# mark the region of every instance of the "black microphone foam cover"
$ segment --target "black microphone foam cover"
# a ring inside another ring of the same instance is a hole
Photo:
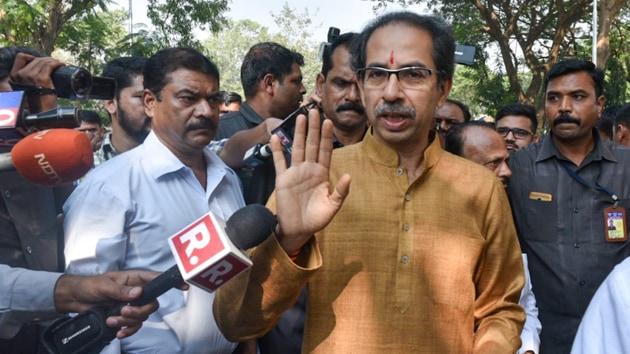
[[[226,232],[233,244],[239,248],[245,250],[256,246],[263,242],[272,232],[277,224],[277,220],[271,211],[261,204],[250,204],[236,211],[226,222]]]

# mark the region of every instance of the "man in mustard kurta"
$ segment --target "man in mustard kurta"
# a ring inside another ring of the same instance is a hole
[[[514,353],[520,346],[519,335],[526,315],[517,303],[523,283],[523,266],[509,205],[501,184],[484,168],[444,152],[431,130],[435,108],[443,104],[452,85],[454,41],[449,27],[439,18],[395,11],[378,18],[361,33],[355,56],[359,86],[371,127],[363,142],[337,150],[332,157],[332,131],[330,122],[324,122],[320,133],[317,111],[310,111],[309,132],[304,143],[305,121],[300,117],[294,143],[291,167],[287,169],[277,137],[272,139],[277,175],[275,198],[270,199],[270,206],[277,210],[279,223],[274,235],[251,252],[254,267],[219,290],[214,304],[215,318],[228,339],[239,341],[263,335],[294,302],[302,286],[307,285],[309,292],[303,350],[308,353]]]

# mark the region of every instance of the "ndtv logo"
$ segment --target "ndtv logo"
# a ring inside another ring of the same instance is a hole
[[[32,156],[37,160],[37,163],[44,174],[48,176],[50,180],[54,182],[54,184],[62,184],[63,180],[57,173],[54,169],[52,165],[46,160],[46,155],[42,153],[39,153]]]

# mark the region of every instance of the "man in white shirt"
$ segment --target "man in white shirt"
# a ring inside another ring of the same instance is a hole
[[[152,132],[140,146],[104,163],[90,174],[71,196],[64,207],[66,214],[65,222],[67,273],[91,274],[122,269],[146,269],[163,271],[175,264],[166,239],[209,211],[226,220],[236,210],[244,206],[238,176],[206,147],[217,132],[219,108],[219,73],[215,65],[199,52],[186,48],[171,48],[160,51],[150,58],[145,66],[143,100],[147,115],[152,118]],[[128,353],[140,351],[178,353],[231,353],[237,345],[227,341],[215,326],[212,313],[214,295],[192,287],[187,293],[172,289],[158,298],[161,308],[150,316],[141,330],[132,338],[114,342],[106,350],[121,350]]]

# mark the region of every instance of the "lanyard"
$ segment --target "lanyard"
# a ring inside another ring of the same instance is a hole
[[[599,179],[601,176],[602,170],[601,161],[598,164],[599,171],[596,180],[595,187],[592,186],[585,180],[574,171],[570,168],[567,162],[562,160],[560,161],[565,169],[572,178],[586,187],[589,188],[595,189],[604,193],[610,196],[613,201],[615,209],[619,203],[619,198],[609,189],[600,185],[599,183]]]

